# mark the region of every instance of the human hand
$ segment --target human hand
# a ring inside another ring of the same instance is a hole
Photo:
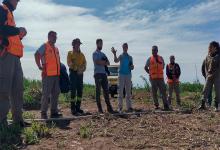
[[[117,52],[118,51],[113,48],[115,47],[112,47],[111,50],[114,55],[116,55]]]
[[[21,39],[25,37],[27,33],[26,29],[24,27],[20,27],[19,30],[19,36]]]

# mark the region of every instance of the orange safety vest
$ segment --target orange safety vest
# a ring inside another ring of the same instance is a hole
[[[60,74],[60,60],[59,51],[57,47],[55,47],[53,48],[49,43],[48,41],[45,45],[45,64],[43,64],[43,74],[45,74],[47,76],[59,76]]]
[[[167,82],[168,84],[179,83],[179,79],[176,78],[175,80],[173,79],[169,79],[167,76]],[[175,65],[173,65],[169,64],[168,67],[169,70],[173,70],[175,74]],[[175,75],[174,73],[173,75]]]
[[[16,56],[21,57],[23,56],[23,45],[22,43],[19,35],[14,35],[16,36],[9,36],[8,39],[9,44],[6,48],[6,51]],[[5,24],[6,25],[7,25],[11,26],[16,27],[16,26],[13,14],[12,13],[6,5],[2,5],[1,7],[8,12],[7,15],[7,20]]]
[[[162,57],[158,55],[158,58],[159,64],[154,57],[155,56],[151,56],[150,59],[150,64],[149,68],[150,78],[153,79],[162,79],[164,78],[163,75],[164,64],[162,60]]]

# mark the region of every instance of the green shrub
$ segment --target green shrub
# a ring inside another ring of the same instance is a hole
[[[80,132],[79,133],[81,138],[90,138],[91,136],[91,130],[89,126],[87,125],[82,125],[80,128]]]
[[[44,123],[38,122],[33,121],[32,124],[33,125],[29,128],[25,128],[23,134],[24,140],[26,144],[35,144],[39,142],[39,139],[47,137],[50,137],[51,135],[51,129],[52,131],[53,127],[52,128],[46,127],[48,126]]]
[[[24,108],[29,110],[32,109],[39,109],[40,107],[40,102],[42,93],[41,90],[41,82],[37,80],[34,80],[24,79]]]

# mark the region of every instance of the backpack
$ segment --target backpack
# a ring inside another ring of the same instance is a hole
[[[59,81],[61,93],[68,93],[70,89],[70,82],[66,67],[62,62],[60,65],[60,81]]]

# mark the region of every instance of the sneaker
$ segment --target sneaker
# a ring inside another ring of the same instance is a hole
[[[63,116],[61,113],[53,113],[53,115],[52,113],[50,117],[53,118],[59,118]]]
[[[84,114],[84,111],[81,109],[80,109],[76,111],[79,112],[77,113]]]

